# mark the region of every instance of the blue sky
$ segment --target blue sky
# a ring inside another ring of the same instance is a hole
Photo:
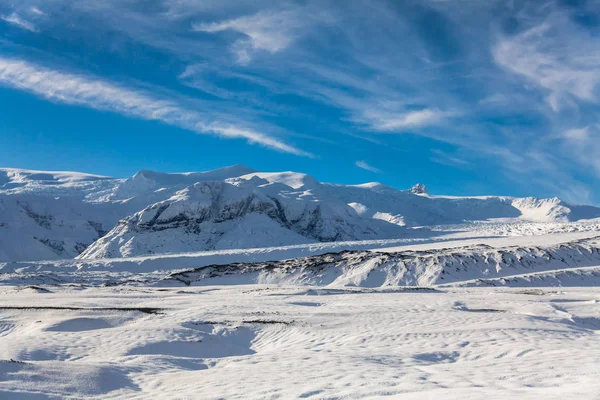
[[[239,1],[221,0],[80,0],[76,1],[0,0],[0,166],[36,169],[73,170],[126,177],[143,168],[172,172],[211,169],[239,163],[264,171],[296,170],[308,173],[325,182],[348,183],[379,181],[402,189],[423,181],[434,194],[487,194],[556,196],[575,202],[600,204],[600,1],[438,0],[400,1],[366,0]]]

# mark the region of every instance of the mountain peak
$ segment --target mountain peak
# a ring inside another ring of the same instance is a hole
[[[249,167],[244,164],[236,164],[229,166],[225,167],[211,171],[207,171],[213,173],[219,172],[224,173],[225,173],[237,176],[240,176],[258,172],[258,171],[253,169]]]
[[[418,183],[412,187],[409,191],[411,193],[419,195],[428,195],[429,193],[427,188],[424,184],[420,183]]]
[[[309,175],[302,173],[287,171],[285,172],[253,172],[240,177],[248,180],[257,177],[266,181],[272,184],[275,183],[283,184],[292,188],[297,189],[303,188],[304,189],[313,189],[319,186],[320,184],[316,179]]]

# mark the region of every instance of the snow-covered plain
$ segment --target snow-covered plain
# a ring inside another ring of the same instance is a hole
[[[171,399],[347,399],[392,398],[413,399],[600,398],[600,208],[567,204],[558,199],[493,197],[455,198],[429,195],[423,184],[402,192],[377,183],[349,186],[324,184],[300,173],[259,173],[241,165],[204,173],[166,174],[143,170],[130,179],[116,179],[78,173],[0,170],[0,399],[76,398]]]
[[[441,398],[504,399],[508,398],[549,399],[594,399],[600,392],[600,291],[597,287],[528,289],[498,288],[455,288],[433,289],[395,288],[380,290],[251,285],[247,286],[213,286],[198,288],[167,288],[127,287],[97,288],[65,287],[40,288],[2,287],[0,358],[0,398],[41,398],[288,399]]]

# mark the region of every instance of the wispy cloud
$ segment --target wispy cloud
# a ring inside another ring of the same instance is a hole
[[[232,49],[240,63],[245,64],[250,61],[253,53],[257,50],[262,50],[271,53],[275,53],[287,48],[294,39],[294,33],[302,24],[305,18],[301,18],[295,13],[291,11],[287,11],[271,12],[261,12],[254,15],[245,16],[220,22],[206,23],[199,23],[192,26],[195,31],[214,33],[230,30],[243,34],[245,38],[239,39],[232,45]]]
[[[12,13],[12,14],[5,16],[1,16],[0,19],[4,20],[6,22],[31,32],[37,32],[37,30],[35,26],[30,22],[22,18],[17,14],[16,13]]]
[[[544,22],[514,37],[504,38],[499,41],[493,49],[494,58],[497,63],[509,71],[523,77],[548,92],[547,100],[554,111],[559,111],[563,107],[570,104],[570,98],[590,102],[597,101],[596,88],[600,82],[600,76],[597,72],[600,68],[600,44],[586,31],[572,23],[567,15],[563,13],[554,13]]]
[[[365,161],[356,161],[355,164],[357,167],[374,173],[382,173],[383,171],[369,164]]]
[[[448,117],[448,113],[442,112],[438,110],[427,109],[415,111],[410,111],[403,114],[401,113],[396,114],[391,112],[369,111],[364,114],[364,121],[373,129],[377,131],[388,132],[396,132],[426,126],[436,125],[442,122]]]
[[[157,61],[144,76],[160,76],[160,88],[170,84],[168,93],[132,84],[125,86],[96,78],[58,72],[63,80],[81,79],[84,84],[102,86],[99,95],[61,87],[64,83],[27,83],[24,90],[59,101],[113,111],[145,119],[154,119],[197,132],[230,137],[240,137],[295,154],[307,154],[286,142],[291,135],[303,141],[310,135],[319,136],[323,154],[348,149],[346,163],[362,158],[358,146],[385,146],[382,153],[389,154],[396,148],[412,144],[429,157],[432,169],[444,170],[437,164],[452,165],[474,176],[480,165],[494,172],[494,178],[509,190],[522,187],[546,194],[565,193],[585,200],[586,186],[594,187],[589,193],[598,193],[596,166],[600,151],[594,140],[599,140],[600,50],[597,21],[598,0],[583,1],[574,6],[560,0],[530,1],[424,0],[419,2],[298,0],[240,2],[236,0],[155,0],[150,7],[137,1],[105,0],[55,1],[29,0],[0,2],[0,15],[16,15],[46,30],[58,41],[81,36],[81,43],[95,43],[97,36],[111,38],[108,52],[122,52],[123,68],[111,64],[110,73],[129,75],[135,68],[127,64],[131,48]],[[40,42],[27,57],[48,56],[45,42]],[[14,68],[5,84],[19,85]],[[444,142],[444,153],[429,149],[438,145],[433,141]],[[53,79],[48,69],[43,69],[44,81]],[[46,16],[36,13],[31,7],[39,7]],[[94,65],[99,75],[104,66]],[[57,59],[69,54],[52,54]]]
[[[585,127],[583,128],[573,128],[568,130],[563,133],[563,137],[567,139],[579,142],[584,142],[590,139],[590,131],[589,127]]]
[[[448,153],[438,149],[432,149],[431,152],[434,155],[429,159],[436,163],[440,164],[454,167],[463,168],[467,167],[471,165],[471,163],[460,157]]]
[[[29,11],[34,14],[40,16],[44,16],[46,15],[42,10],[35,6],[33,6],[29,8]]]
[[[580,164],[588,166],[592,168],[597,178],[600,178],[600,123],[582,128],[574,128],[566,130],[562,135],[564,142],[561,148],[570,158]]]
[[[258,144],[279,151],[304,156],[312,155],[266,134],[247,128],[240,127],[225,121],[212,120],[207,116],[186,107],[173,100],[158,98],[143,90],[129,88],[99,79],[53,70],[23,61],[0,57],[0,82],[11,87],[33,93],[53,101],[119,113],[127,116],[158,121],[202,134],[212,134],[227,138],[242,138],[251,143]]]

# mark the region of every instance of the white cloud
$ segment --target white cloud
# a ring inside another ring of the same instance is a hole
[[[596,88],[600,81],[600,45],[590,34],[574,26],[567,16],[559,15],[552,15],[547,21],[516,36],[500,40],[493,49],[493,55],[496,62],[501,66],[509,71],[525,78],[530,82],[548,91],[547,101],[554,111],[559,111],[565,104],[571,104],[570,98],[594,103],[597,99]]]
[[[366,162],[364,161],[356,161],[355,165],[359,168],[372,172],[377,173],[382,173],[382,170],[372,166]]]
[[[37,7],[33,6],[31,7],[30,7],[29,11],[34,14],[40,16],[45,16],[46,14],[41,10]]]
[[[247,38],[238,40],[232,45],[232,50],[237,55],[239,63],[249,63],[253,50],[263,50],[272,53],[276,53],[288,47],[294,38],[294,32],[301,24],[302,18],[290,11],[283,11],[281,12],[261,12],[256,14],[220,22],[205,24],[196,24],[192,27],[195,31],[199,31],[213,33],[231,30],[244,34]]]
[[[363,120],[375,130],[384,132],[388,132],[421,127],[426,126],[436,125],[443,121],[448,115],[448,113],[433,109],[423,109],[423,110],[404,112],[406,113],[398,113],[375,111],[367,111],[364,115]]]
[[[576,128],[570,129],[568,130],[563,133],[563,137],[571,140],[580,141],[585,141],[589,139],[589,129],[590,128],[587,127],[583,128]]]
[[[275,138],[248,128],[243,128],[224,121],[216,121],[199,112],[181,105],[175,101],[159,98],[145,91],[127,88],[103,80],[52,70],[24,61],[0,57],[0,82],[15,88],[30,92],[53,101],[89,107],[100,110],[115,112],[128,116],[158,121],[202,134],[212,134],[227,138],[243,138],[249,142],[261,145],[279,151],[304,156],[313,156]]]
[[[7,16],[1,16],[0,19],[4,20],[4,21],[17,26],[23,29],[27,30],[31,32],[37,32],[37,30],[33,24],[23,19],[18,15],[15,13],[13,13]]]

